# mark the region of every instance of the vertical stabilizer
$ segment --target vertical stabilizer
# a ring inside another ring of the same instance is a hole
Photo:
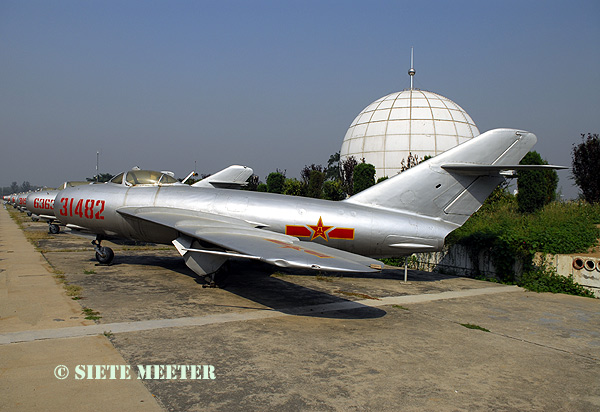
[[[505,178],[499,173],[504,170],[511,170],[511,166],[517,166],[519,162],[537,141],[536,136],[532,133],[511,129],[496,129],[484,133],[468,141],[349,198],[346,202],[384,209],[403,211],[439,219],[461,225],[477,210],[491,193]]]

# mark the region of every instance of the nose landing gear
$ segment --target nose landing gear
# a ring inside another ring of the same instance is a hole
[[[101,264],[105,265],[109,265],[113,261],[114,257],[114,251],[110,248],[101,246],[102,239],[99,235],[96,239],[91,242],[96,252],[95,256],[97,261]]]

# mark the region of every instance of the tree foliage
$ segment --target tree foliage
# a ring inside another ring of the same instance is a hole
[[[325,180],[325,172],[317,170],[312,170],[310,173],[306,193],[308,197],[315,198],[322,198],[322,192],[323,184]]]
[[[304,186],[302,182],[296,179],[285,179],[284,185],[283,194],[294,196],[303,196],[304,194]]]
[[[422,159],[421,160],[418,154],[413,155],[410,151],[409,156],[401,161],[400,173],[409,169],[417,165],[423,161],[429,159],[427,158],[431,158],[431,156],[426,156],[426,158]]]
[[[277,171],[269,174],[266,181],[267,192],[272,193],[276,193],[280,194],[283,193],[285,180],[285,172],[281,172],[278,168]]]
[[[590,203],[600,203],[600,137],[598,133],[593,134],[589,133],[586,135],[581,133],[582,143],[574,147],[572,153],[572,171],[575,182],[582,192],[584,199]]]
[[[336,201],[342,200],[346,197],[340,180],[328,180],[324,182],[323,187],[323,198],[327,200],[331,200]]]
[[[360,163],[354,168],[353,185],[353,193],[355,194],[368,188],[375,185],[375,168],[372,164],[366,163]]]
[[[326,172],[326,180],[338,180],[341,178],[340,165],[340,153],[339,151],[334,154],[330,155],[325,172]]]
[[[533,213],[541,209],[556,198],[556,190],[558,182],[558,176],[555,170],[521,170],[518,174],[517,186],[518,190],[517,198],[518,208],[520,212]],[[546,165],[549,163],[542,159],[539,153],[532,151],[527,153],[520,163],[522,165]]]
[[[341,160],[340,169],[342,187],[346,194],[350,196],[353,194],[354,186],[353,180],[354,170],[358,163],[356,159],[352,155],[346,159]]]

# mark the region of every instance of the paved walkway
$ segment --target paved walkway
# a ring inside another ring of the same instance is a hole
[[[114,333],[134,332],[157,329],[179,327],[199,326],[231,322],[273,318],[287,316],[307,315],[313,313],[322,313],[343,310],[359,309],[366,307],[378,307],[388,305],[395,305],[430,302],[434,301],[501,293],[512,292],[520,288],[514,286],[495,286],[493,287],[419,295],[410,295],[387,297],[379,299],[369,299],[357,301],[347,301],[317,305],[312,305],[275,310],[271,309],[258,309],[254,311],[239,313],[230,313],[191,317],[185,317],[170,319],[160,319],[129,322],[121,322],[68,327],[57,329],[29,330],[5,333],[0,333],[0,345],[18,342],[29,342],[39,340],[102,335],[107,332]]]
[[[74,357],[81,364],[99,364],[120,365],[127,364],[107,338],[101,335],[39,340],[28,342],[0,345],[0,411],[32,410],[61,411],[67,410],[92,411],[100,410],[158,411],[162,409],[140,380],[58,380],[54,374],[55,367],[68,364]],[[79,304],[67,297],[61,285],[56,282],[46,261],[27,240],[3,206],[0,210],[0,335],[27,334],[36,331],[58,331],[74,327],[96,327],[93,322],[85,319]]]

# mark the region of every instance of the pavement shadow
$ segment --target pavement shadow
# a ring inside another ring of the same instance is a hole
[[[282,272],[282,277],[271,276],[275,271],[273,266],[259,262],[234,259],[228,262],[228,269],[217,275],[216,281],[220,288],[228,292],[275,310],[297,316],[306,316],[328,318],[351,319],[362,319],[379,318],[385,315],[386,311],[357,303],[325,292],[305,287],[285,280],[286,275],[293,276],[293,273]],[[173,256],[162,256],[150,254],[126,254],[120,253],[110,266],[128,265],[155,266],[193,278],[196,283],[206,285],[204,278],[199,276],[187,267],[181,257]],[[89,261],[96,261],[93,257]]]

